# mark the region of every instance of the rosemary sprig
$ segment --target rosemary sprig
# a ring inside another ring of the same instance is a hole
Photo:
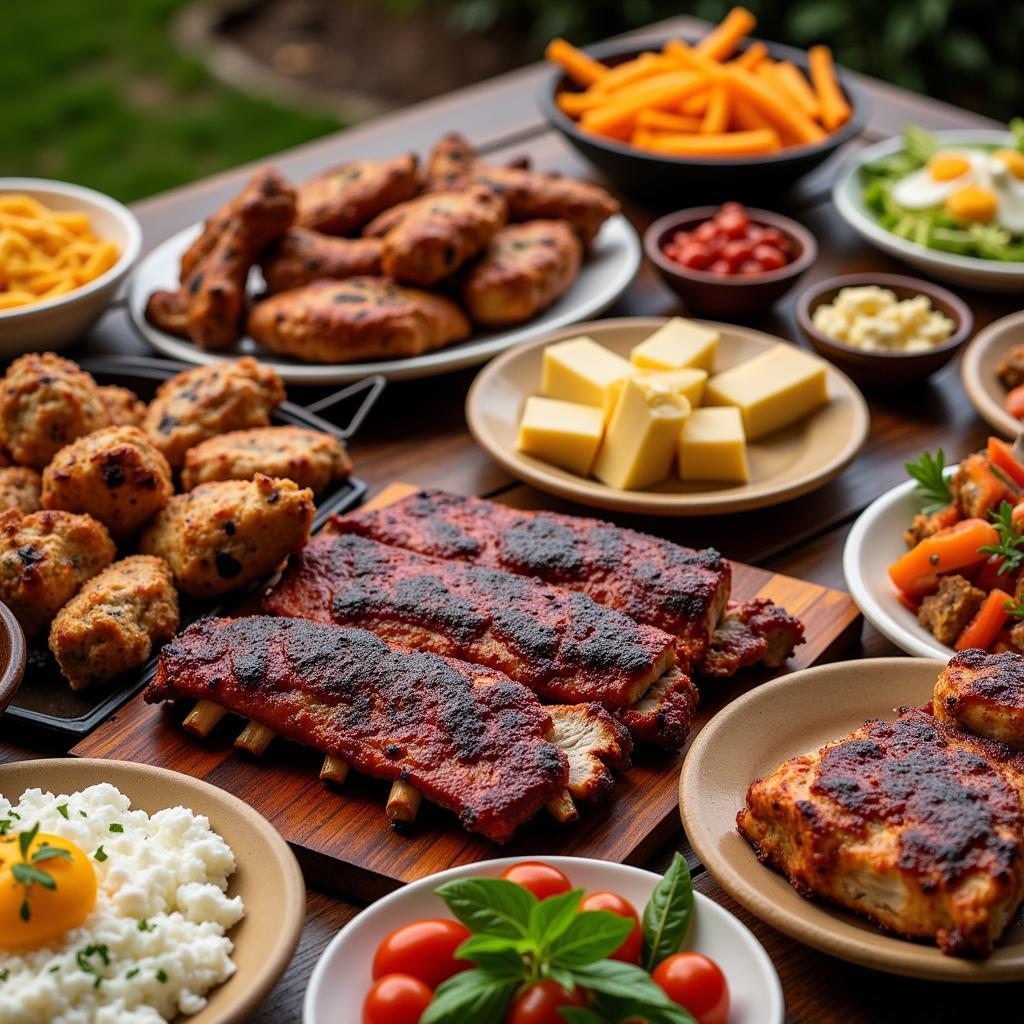
[[[42,845],[30,854],[28,854],[39,830],[38,821],[32,828],[18,833],[18,838],[21,862],[13,865],[11,871],[14,881],[24,886],[24,896],[18,914],[25,923],[31,919],[31,906],[30,901],[32,885],[37,885],[54,892],[57,888],[56,880],[50,872],[38,866],[52,859],[59,858],[68,860],[72,859],[69,851],[48,845]]]
[[[926,451],[917,459],[905,464],[906,471],[916,483],[915,491],[922,501],[921,511],[926,514],[933,514],[949,506],[954,500],[952,490],[944,474],[946,464],[944,450],[939,448],[934,456]]]
[[[998,543],[979,548],[979,552],[995,557],[1001,557],[1004,561],[997,571],[997,575],[1014,572],[1024,565],[1024,536],[1012,521],[1013,507],[1008,501],[1002,501],[998,510],[991,518],[999,536]]]

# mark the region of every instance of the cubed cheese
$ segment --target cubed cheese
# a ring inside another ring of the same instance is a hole
[[[682,428],[679,441],[679,477],[685,481],[720,481],[746,483],[749,477],[746,443],[741,414],[736,407],[694,409]]]
[[[587,337],[579,337],[547,346],[544,351],[541,390],[546,397],[598,407],[610,414],[614,399],[613,385],[634,372],[631,363]]]
[[[676,316],[631,350],[630,358],[633,364],[642,369],[667,370],[687,368],[698,368],[712,373],[720,332]]]
[[[706,370],[694,368],[685,368],[676,370],[647,370],[635,371],[633,376],[644,382],[661,383],[682,395],[695,407],[701,404],[704,391],[709,375]]]
[[[604,415],[601,409],[591,406],[538,397],[529,397],[526,402],[520,423],[517,446],[520,451],[584,476],[589,474],[603,434]]]
[[[742,414],[747,440],[754,440],[796,422],[827,402],[826,365],[823,361],[790,345],[780,343],[758,356],[710,378],[705,389],[704,404],[711,406],[737,406]]]
[[[681,427],[691,411],[689,402],[677,392],[663,385],[630,378],[623,383],[602,444],[593,467],[593,475],[610,486],[620,489],[640,489],[660,481],[669,475]]]

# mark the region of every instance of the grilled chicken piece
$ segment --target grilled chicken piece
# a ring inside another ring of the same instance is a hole
[[[502,843],[518,826],[565,789],[569,776],[569,757],[544,736],[554,728],[575,732],[570,708],[557,725],[528,689],[491,670],[426,653],[398,650],[365,631],[295,619],[252,617],[239,619],[204,619],[196,622],[163,648],[156,676],[144,693],[148,702],[185,697],[212,700],[287,737],[342,759],[367,775],[410,783],[428,799],[456,812],[465,827]],[[593,710],[585,707],[578,715],[589,717]],[[611,746],[602,734],[602,750]]]
[[[544,701],[593,701],[612,711],[631,709],[669,672],[672,676],[635,715],[639,739],[679,748],[685,741],[697,697],[687,675],[676,668],[675,638],[655,628],[641,625],[581,593],[543,584],[538,580],[456,562],[433,559],[353,534],[336,535],[327,529],[314,538],[291,561],[282,578],[263,599],[264,612],[366,628],[392,643],[489,666],[530,688]]]
[[[769,668],[779,668],[798,645],[804,643],[804,625],[769,600],[760,598],[744,603],[730,601],[712,637],[710,646],[700,665],[700,674],[721,677],[731,676],[741,669],[761,662]]]
[[[413,197],[419,188],[418,161],[414,154],[407,154],[388,161],[359,160],[347,163],[324,172],[303,183],[298,190],[297,225],[327,234],[340,235],[352,234],[380,213]]]
[[[955,655],[938,678],[933,693],[934,716],[947,724],[960,727],[976,735],[1001,742],[1017,750],[1024,750],[1024,657],[1011,651],[992,655],[975,648]]]
[[[294,226],[262,253],[260,264],[268,295],[305,285],[316,279],[340,280],[362,275],[380,275],[382,244],[379,239],[357,238],[341,238]]]
[[[519,575],[538,577],[548,583],[586,593],[598,603],[622,612],[637,622],[654,626],[677,637],[682,653],[694,662],[701,662],[726,603],[731,581],[731,566],[715,549],[694,550],[598,520],[544,512],[531,512],[442,491],[420,491],[384,508],[334,518],[333,529],[341,533],[354,533],[433,557],[466,562]]]
[[[623,771],[630,767],[631,744],[628,733],[597,704],[580,704],[573,706],[554,706],[547,708],[552,720],[552,727],[544,738],[566,753],[569,763],[568,788],[574,799],[591,802],[604,797],[614,784],[612,769]]]
[[[857,912],[904,936],[930,939],[949,955],[987,955],[1015,914],[1024,896],[1024,757],[993,741],[975,737],[942,723],[919,709],[903,709],[895,723],[872,721],[815,753],[793,758],[750,786],[745,807],[737,816],[739,831],[753,844],[759,859],[780,869],[802,895],[817,895]]]
[[[938,592],[923,599],[918,614],[920,624],[929,629],[941,643],[952,646],[964,628],[971,620],[984,599],[985,593],[964,577],[957,575],[939,577]]]

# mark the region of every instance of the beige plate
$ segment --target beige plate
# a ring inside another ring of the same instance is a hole
[[[856,456],[867,436],[870,418],[863,397],[847,376],[826,362],[830,403],[803,421],[749,445],[750,482],[744,485],[685,483],[671,477],[648,491],[622,491],[548,464],[516,451],[518,423],[526,397],[539,393],[543,349],[553,342],[583,335],[627,358],[631,348],[666,323],[665,318],[626,318],[582,323],[513,349],[490,363],[475,379],[467,399],[467,422],[476,441],[511,474],[539,489],[582,504],[609,509],[657,515],[695,515],[741,511],[776,504],[814,490],[836,476]],[[697,321],[720,330],[721,337],[715,370],[723,370],[754,357],[781,341],[766,333],[727,324]]]
[[[686,758],[680,782],[681,814],[688,839],[696,853],[722,887],[756,916],[789,936],[829,954],[877,970],[925,979],[961,982],[1024,981],[1024,925],[1019,920],[1009,928],[991,956],[982,962],[944,956],[936,947],[884,934],[870,922],[827,904],[800,897],[782,875],[758,862],[749,843],[736,832],[736,814],[743,806],[748,785],[793,756],[820,749],[827,742],[842,737],[870,718],[893,719],[896,706],[926,704],[944,660],[889,658],[849,662],[808,669],[759,686],[725,707],[699,734]]]
[[[175,772],[151,766],[101,759],[66,758],[30,761],[0,766],[0,792],[15,801],[26,788],[36,787],[57,793],[70,793],[101,782],[109,782],[130,798],[133,807],[153,813],[163,808],[181,805],[209,818],[211,828],[223,837],[235,854],[238,869],[230,879],[229,894],[242,896],[246,917],[229,934],[236,946],[232,957],[238,970],[229,980],[209,993],[207,1008],[194,1016],[176,1018],[194,1024],[244,1024],[285,971],[299,940],[305,917],[305,886],[294,855],[275,829],[247,804],[209,784]]]
[[[996,377],[996,366],[1009,348],[1016,344],[1024,344],[1024,310],[999,319],[977,334],[965,350],[962,358],[961,373],[964,387],[977,412],[995,429],[1008,438],[1015,438],[1024,425],[1008,413],[1002,406],[1007,392]]]

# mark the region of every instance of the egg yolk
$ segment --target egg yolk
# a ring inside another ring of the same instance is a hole
[[[1002,162],[1007,168],[1012,176],[1019,180],[1024,180],[1024,152],[1016,150],[1001,150],[994,153],[994,158]]]
[[[936,181],[948,181],[953,180],[967,173],[971,168],[970,162],[963,157],[956,154],[939,154],[932,158],[928,166],[929,175]]]
[[[987,222],[993,220],[998,210],[998,201],[996,195],[987,188],[971,184],[958,189],[946,199],[945,207],[950,216],[960,221],[977,222]]]
[[[17,833],[0,837],[0,950],[15,952],[36,948],[60,939],[67,931],[80,925],[93,909],[96,900],[97,882],[95,871],[87,855],[75,844],[59,836],[38,833],[23,858]],[[18,864],[46,873],[53,884],[53,889],[37,880],[28,887],[15,870]],[[70,857],[54,856],[33,860],[33,855],[48,847],[66,851]]]

